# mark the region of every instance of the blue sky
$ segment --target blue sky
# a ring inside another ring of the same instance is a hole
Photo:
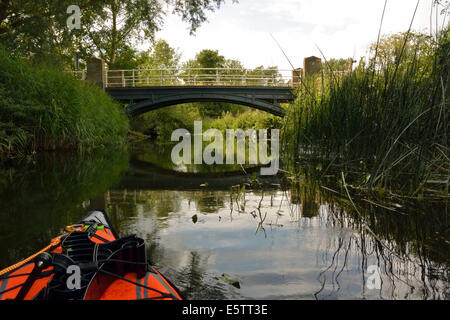
[[[179,16],[168,15],[163,30],[157,33],[157,37],[167,40],[171,46],[179,49],[182,53],[182,60],[192,59],[201,49],[216,49],[227,58],[240,60],[246,67],[251,68],[261,65],[268,66],[276,65],[281,69],[291,69],[290,65],[270,35],[271,32],[280,44],[295,67],[302,67],[304,56],[321,56],[317,46],[322,50],[326,57],[345,58],[352,57],[357,60],[366,54],[368,45],[377,39],[379,25],[384,4],[383,0],[241,0],[237,3],[228,0],[219,11],[207,14],[209,21],[200,27],[195,36],[190,36],[187,24],[182,22]],[[409,26],[416,4],[416,0],[388,0],[382,33],[394,33],[407,30]],[[421,0],[412,29],[429,32],[430,20],[431,0]],[[444,16],[440,16],[438,24],[442,24]],[[142,48],[149,47],[144,44]]]

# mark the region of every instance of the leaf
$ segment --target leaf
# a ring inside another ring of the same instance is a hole
[[[225,282],[239,289],[240,289],[240,284],[239,280],[233,279],[228,275],[225,273],[223,273],[221,277],[217,278],[216,276],[216,278]]]

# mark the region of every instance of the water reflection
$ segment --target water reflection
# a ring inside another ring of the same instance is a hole
[[[425,298],[446,299],[448,292],[448,278],[446,265],[419,258],[413,249],[399,254],[396,240],[380,241],[360,229],[360,222],[354,219],[335,203],[322,199],[313,206],[307,202],[305,207],[291,191],[248,191],[237,200],[238,195],[229,191],[150,191],[128,192],[125,197],[120,190],[114,190],[108,209],[115,214],[128,217],[120,224],[121,232],[136,232],[151,244],[150,257],[162,270],[175,279],[185,295],[192,299],[252,298],[261,299],[419,299]],[[380,267],[382,282],[381,290],[369,290],[366,285],[369,275],[366,270],[371,264]],[[241,281],[239,290],[218,279],[224,272]],[[191,217],[198,213],[198,220],[195,224]]]
[[[115,151],[83,157],[51,157],[33,164],[19,164],[0,170],[0,267],[11,264],[41,248],[66,225],[77,221],[90,208],[105,208],[121,235],[136,234],[146,240],[149,258],[190,299],[449,299],[449,249],[446,203],[407,203],[396,209],[386,209],[358,198],[354,199],[358,212],[346,198],[322,188],[320,180],[306,170],[299,179],[286,182],[282,177],[271,177],[266,180],[256,176],[250,169],[234,168],[231,173],[198,167],[186,172],[174,171],[167,162],[167,152],[156,146],[148,146],[133,148],[131,156],[125,151]],[[380,267],[381,289],[372,290],[367,287],[367,281],[371,275],[367,270],[372,265]],[[221,276],[225,273],[240,283],[240,290],[224,281]]]
[[[44,155],[31,162],[24,161],[12,163],[0,168],[0,268],[10,265],[20,259],[27,257],[48,244],[49,240],[62,231],[63,227],[78,221],[84,216],[89,209],[100,205],[99,201],[91,203],[90,199],[101,197],[113,185],[120,180],[122,175],[128,167],[128,153],[123,150],[108,150],[108,152],[99,152],[89,155],[58,154],[54,153]],[[113,151],[115,156],[111,157]]]

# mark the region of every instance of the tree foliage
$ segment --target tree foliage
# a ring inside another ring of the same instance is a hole
[[[243,64],[236,60],[226,59],[224,56],[220,55],[218,50],[204,49],[197,54],[194,59],[189,60],[183,64],[184,69],[192,68],[195,69],[204,69],[202,70],[189,70],[190,77],[198,77],[198,83],[210,84],[216,82],[218,76],[225,76],[240,70],[244,70]],[[227,103],[209,102],[195,104],[199,112],[202,117],[209,117],[216,118],[221,116],[225,112],[229,112],[238,113],[242,111],[243,107]],[[214,70],[215,68],[226,69],[239,69],[237,70],[219,70],[221,71]]]
[[[99,55],[111,68],[123,63],[121,55],[128,56],[137,43],[145,41],[153,41],[155,33],[163,27],[165,17],[169,14],[175,14],[181,16],[182,20],[189,24],[191,33],[195,32],[200,25],[207,20],[206,12],[217,10],[225,0],[90,0],[78,0],[76,4],[80,7],[82,16],[81,21],[81,28],[70,31],[66,23],[69,16],[66,9],[75,2],[71,0],[60,0],[56,1],[40,0],[29,1],[19,0],[0,0],[0,41],[12,51],[16,51],[25,54],[32,54],[58,56],[70,61],[77,50],[84,59],[93,55]]]
[[[328,72],[337,71],[348,71],[350,67],[350,59],[340,58],[332,58],[328,60],[323,65],[324,70]]]
[[[416,59],[429,60],[423,62],[426,64],[435,57],[436,43],[432,36],[423,33],[407,32],[389,35],[383,35],[378,43],[374,43],[369,47],[372,54],[370,61],[374,67],[378,69],[390,67],[398,64],[400,68],[404,67]]]
[[[160,39],[146,52],[142,54],[141,53],[142,61],[141,67],[146,69],[161,68],[174,69],[178,69],[180,64],[181,54],[177,49],[171,47],[165,40]]]

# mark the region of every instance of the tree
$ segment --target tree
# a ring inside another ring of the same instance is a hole
[[[226,60],[225,60],[224,56],[219,55],[219,54],[218,50],[202,50],[201,52],[196,55],[196,57],[195,61],[199,68],[223,68]]]
[[[187,78],[188,77],[196,84],[210,85],[215,84],[218,79],[217,77],[222,77],[225,82],[231,79],[230,75],[240,74],[244,75],[244,68],[240,62],[236,60],[227,59],[223,56],[219,54],[218,50],[212,50],[206,49],[201,51],[196,55],[195,59],[185,62],[183,66],[183,72],[182,77]],[[239,113],[243,111],[243,107],[227,103],[209,102],[195,104],[199,112],[202,117],[207,117],[216,118],[227,112]],[[204,69],[202,70],[194,70],[186,71],[186,69]],[[226,70],[213,70],[217,68]],[[187,74],[189,71],[189,76]]]
[[[224,68],[226,60],[223,56],[219,55],[218,50],[210,50],[206,49],[199,52],[193,60],[190,60],[184,63],[183,69],[190,69],[187,75],[186,71],[182,74],[183,78],[189,78],[197,84],[214,84],[216,80],[217,71],[212,69],[220,68]],[[204,69],[202,70],[194,70],[196,69]]]
[[[350,59],[340,58],[332,58],[328,60],[327,59],[326,63],[323,63],[323,67],[326,72],[339,71],[348,71],[350,67]]]
[[[164,84],[171,84],[175,85],[179,84],[178,74],[179,74],[181,54],[177,50],[173,48],[164,40],[159,39],[152,48],[145,52],[138,54],[137,60],[140,61],[139,68],[145,71],[138,71],[138,76],[146,80],[148,85],[161,85],[161,81]]]
[[[68,15],[66,11],[69,6],[73,4],[73,0],[61,0],[57,1],[39,0],[30,1],[18,0],[0,0],[0,41],[10,49],[24,53],[36,53],[64,55],[69,58],[76,51],[80,51],[82,57],[86,58],[97,53],[111,67],[115,67],[120,59],[120,54],[124,52],[128,53],[138,42],[154,40],[155,32],[161,29],[164,23],[164,17],[169,13],[180,15],[183,21],[189,23],[191,34],[195,32],[200,25],[207,20],[205,12],[217,10],[225,0],[90,0],[79,0],[78,4],[82,12],[81,29],[69,30],[66,25]]]
[[[37,0],[33,1],[9,0],[0,0],[0,43],[5,46],[8,50],[29,56],[33,55],[37,58],[50,56],[62,59],[73,53],[73,44],[69,31],[66,27],[66,12],[67,8],[71,3],[65,0],[59,1],[55,1]]]
[[[369,47],[372,54],[370,61],[373,66],[378,70],[389,67],[394,64],[398,64],[400,68],[406,67],[411,62],[418,59],[434,59],[434,51],[436,47],[436,44],[432,36],[420,33],[411,32],[407,33],[406,32],[395,34],[382,36],[378,44],[374,43]]]
[[[264,66],[260,66],[256,68],[247,72],[248,79],[246,80],[247,84],[252,85],[268,85],[277,83],[278,79],[280,76],[277,66],[270,67],[266,68]]]
[[[181,54],[177,50],[173,48],[164,40],[160,39],[155,43],[153,47],[143,54],[143,61],[140,67],[147,69],[159,68],[174,69],[178,69],[180,64]]]

